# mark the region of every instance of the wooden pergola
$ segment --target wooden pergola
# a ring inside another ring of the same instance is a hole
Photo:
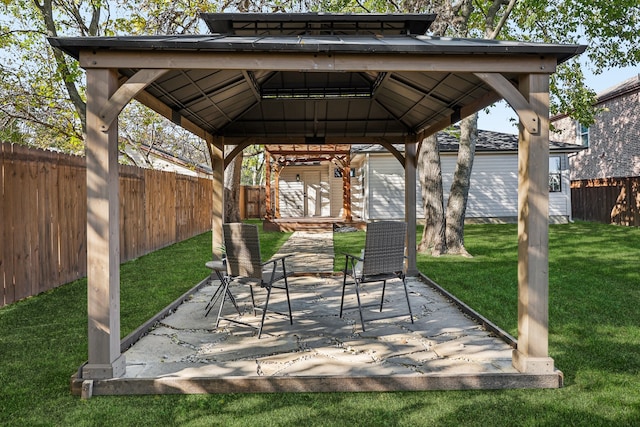
[[[351,208],[350,159],[351,144],[327,144],[319,145],[309,144],[287,145],[265,145],[266,195],[266,221],[280,218],[279,205],[279,175],[283,167],[294,164],[304,164],[325,162],[330,161],[334,163],[341,169],[343,185],[343,220],[352,221]],[[274,183],[275,189],[274,194],[275,206],[272,210],[271,189],[271,174],[272,168],[275,172]]]
[[[125,361],[120,349],[120,308],[118,178],[118,114],[129,101],[137,100],[203,138],[209,147],[213,170],[215,211],[212,227],[214,257],[219,257],[222,244],[223,171],[226,165],[249,144],[277,145],[379,143],[393,153],[405,170],[405,208],[409,242],[416,242],[416,145],[426,137],[499,100],[505,98],[520,118],[519,144],[518,257],[518,347],[513,353],[513,365],[522,373],[546,373],[555,370],[548,352],[548,219],[549,75],[555,72],[557,64],[583,52],[585,46],[541,44],[470,39],[449,39],[424,36],[434,15],[245,14],[203,14],[212,34],[206,35],[74,38],[51,38],[49,43],[77,59],[87,75],[87,219],[89,348],[88,363],[82,367],[83,379],[117,378],[125,372]],[[408,272],[416,273],[416,247],[408,244]],[[405,146],[404,155],[392,147],[399,143]],[[225,158],[224,146],[236,146]]]

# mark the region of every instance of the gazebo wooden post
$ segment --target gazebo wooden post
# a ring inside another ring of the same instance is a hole
[[[350,161],[351,159],[349,154],[347,154],[344,160],[342,173],[343,183],[343,216],[344,220],[349,222],[352,221],[351,200],[351,170]]]
[[[405,180],[405,219],[407,223],[407,275],[413,276],[418,274],[417,264],[416,241],[416,171],[417,163],[416,159],[417,141],[408,137],[405,142],[405,158],[404,162]]]
[[[273,213],[271,201],[271,156],[268,150],[265,149],[265,193],[266,215],[266,219],[270,221],[273,217]]]
[[[223,255],[223,246],[224,246],[222,225],[224,216],[224,171],[225,167],[224,160],[224,142],[222,137],[208,137],[207,143],[210,149],[211,162],[213,171],[212,175],[213,181],[212,198],[213,196],[212,229],[212,255],[214,260],[221,260]]]
[[[529,132],[524,125],[520,124],[518,156],[519,160],[518,199],[518,342],[517,349],[513,351],[513,365],[522,373],[548,373],[554,371],[554,361],[548,354],[548,217],[549,195],[548,191],[549,125],[549,74],[531,74],[520,77],[519,89],[529,103],[533,111],[539,117],[540,123],[536,133]]]
[[[117,116],[105,132],[101,131],[102,121],[100,113],[118,87],[118,75],[116,69],[88,69],[86,74],[87,82],[87,111],[86,115],[87,133],[86,158],[87,170],[87,236],[88,316],[88,362],[82,369],[82,377],[88,380],[121,377],[126,371],[125,359],[120,350],[120,269],[119,213],[118,140]]]

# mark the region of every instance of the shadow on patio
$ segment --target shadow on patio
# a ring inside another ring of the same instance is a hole
[[[554,388],[562,386],[562,372],[543,375],[520,374],[511,364],[512,347],[504,340],[486,329],[476,320],[462,313],[457,306],[419,278],[407,278],[415,324],[410,324],[401,284],[396,281],[387,286],[383,315],[398,313],[396,318],[375,320],[380,314],[376,308],[365,310],[367,331],[362,333],[357,308],[347,310],[343,318],[339,318],[341,277],[296,276],[290,280],[294,324],[290,325],[286,317],[269,312],[261,340],[253,328],[221,320],[219,327],[215,328],[217,305],[206,318],[205,308],[219,282],[208,283],[188,294],[187,299],[167,316],[156,322],[148,333],[124,351],[127,373],[121,378],[92,382],[92,394],[215,393],[247,392],[332,391],[378,391],[448,389]],[[247,285],[231,285],[244,321],[257,325],[260,318],[252,314]],[[284,292],[273,291],[270,305],[275,311],[286,311]],[[381,286],[377,284],[364,285],[364,299],[378,298]],[[348,287],[344,306],[355,307],[355,293]],[[225,315],[239,316],[231,303],[225,303]],[[80,394],[82,379],[73,379],[72,388]],[[266,292],[258,291],[256,295],[261,299]]]

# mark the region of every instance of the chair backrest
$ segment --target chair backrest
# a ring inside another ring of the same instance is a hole
[[[262,279],[260,247],[258,229],[256,225],[240,223],[228,223],[223,225],[223,229],[227,269],[228,273],[233,276]]]
[[[365,276],[404,271],[404,256],[407,225],[405,222],[389,221],[372,222],[367,226],[362,274]]]

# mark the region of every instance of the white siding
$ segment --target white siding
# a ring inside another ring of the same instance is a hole
[[[280,213],[281,217],[305,217],[305,192],[304,183],[305,177],[310,177],[317,176],[319,181],[314,189],[318,194],[318,201],[319,205],[316,211],[311,211],[307,205],[307,217],[320,216],[329,216],[331,213],[330,184],[328,180],[328,175],[327,168],[323,166],[296,167],[290,166],[284,168],[280,174],[279,187],[279,199]],[[297,180],[297,174],[301,177],[300,181]]]
[[[518,163],[517,154],[477,154],[474,161],[469,195],[466,213],[466,218],[517,218]],[[404,219],[404,170],[397,160],[389,154],[380,155],[370,154],[369,159],[368,194],[367,199],[368,214],[366,218],[370,220],[389,219]],[[563,170],[562,192],[550,193],[549,215],[569,217],[571,208],[569,179],[567,173]],[[442,155],[441,160],[442,164],[443,186],[446,206],[457,159],[455,155]],[[416,213],[418,218],[423,218],[422,199],[419,182],[417,182],[417,204]],[[566,155],[563,155],[563,164],[566,164]]]
[[[367,219],[371,220],[394,219],[403,219],[405,216],[404,201],[405,197],[404,169],[397,159],[390,154],[371,154],[369,157],[369,163],[367,181],[368,188],[367,197],[368,214]],[[417,194],[416,198],[419,202],[417,206],[417,215],[422,217],[422,199],[418,181],[416,187]]]
[[[466,218],[517,217],[517,212],[518,162],[516,154],[499,155],[491,154],[481,154],[475,156],[471,179],[471,183],[467,205]],[[443,184],[445,196],[445,207],[447,202],[456,163],[456,156],[442,156]]]
[[[364,217],[364,199],[365,195],[363,181],[363,173],[359,168],[356,172],[356,176],[351,178],[351,199],[352,219],[359,219]]]
[[[330,216],[338,218],[343,216],[343,191],[342,184],[343,180],[342,177],[335,177],[334,171],[336,167],[334,164],[330,163],[327,165],[328,171],[327,170],[330,187]]]
[[[279,183],[279,192],[280,216],[284,218],[289,217],[304,217],[304,194],[303,183],[295,181],[295,173],[293,176],[293,180],[286,178],[291,178],[286,176],[284,177],[281,175]]]
[[[564,159],[568,160],[564,154],[563,165],[563,169],[561,172],[561,192],[556,192],[550,193],[549,208],[549,216],[565,216],[570,219],[571,215],[571,202],[570,179],[570,171],[565,167]]]

